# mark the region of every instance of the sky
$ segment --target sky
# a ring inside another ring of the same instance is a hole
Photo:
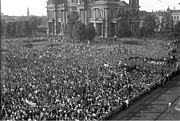
[[[27,8],[29,8],[29,11],[31,15],[42,16],[40,15],[45,15],[47,14],[46,5],[46,1],[48,0],[1,0],[1,11],[4,15],[19,16],[26,16],[27,14]],[[170,9],[174,9],[175,6],[175,9],[180,9],[180,4],[177,3],[180,3],[180,0],[140,0],[140,10],[145,10],[151,12],[153,9],[153,11],[162,10],[167,10],[167,9],[169,5]],[[128,4],[129,0],[128,0],[123,0],[126,1]]]

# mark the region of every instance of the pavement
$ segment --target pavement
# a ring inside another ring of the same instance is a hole
[[[116,114],[108,118],[108,120],[180,120],[180,75],[178,75],[171,80],[167,81],[166,85],[158,87],[157,88],[152,90],[150,93],[146,94],[135,102],[127,109]],[[168,107],[169,101],[172,105],[173,106]]]

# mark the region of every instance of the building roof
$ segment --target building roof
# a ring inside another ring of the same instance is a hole
[[[180,13],[180,10],[171,10],[171,13]]]

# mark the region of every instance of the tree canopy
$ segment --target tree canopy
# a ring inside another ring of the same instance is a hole
[[[143,27],[140,28],[140,34],[141,38],[143,36],[152,36],[155,32],[155,30],[157,26],[155,19],[155,16],[151,15],[147,15],[144,20],[143,23]]]
[[[19,21],[8,22],[6,25],[6,22],[1,22],[1,34],[3,34],[7,36],[16,37],[29,36],[35,34],[37,31],[38,33],[38,24],[39,26],[42,22],[41,18],[39,18],[35,16],[31,16],[31,17],[27,19],[17,20]]]
[[[4,35],[5,34],[5,30],[6,24],[5,20],[1,20],[1,27],[0,25],[1,30],[0,31],[1,31],[1,35]]]
[[[73,25],[73,31],[72,35],[74,40],[80,40],[81,41],[86,39],[86,28],[85,24],[81,23],[82,22],[78,21]]]
[[[130,25],[127,20],[128,20],[128,17],[126,16],[122,16],[120,24],[119,30],[117,34],[118,37],[130,37],[131,35]]]
[[[92,23],[88,23],[88,25],[86,27],[86,32],[87,34],[86,35],[88,40],[93,40],[97,34],[94,26]]]

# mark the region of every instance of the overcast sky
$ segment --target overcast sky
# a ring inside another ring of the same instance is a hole
[[[28,7],[31,15],[38,15],[36,16],[46,15],[46,1],[48,0],[1,0],[1,12],[6,15],[14,15],[19,16],[23,15],[26,16],[27,14],[27,9]],[[152,11],[161,10],[166,10],[168,7],[169,5],[170,9],[174,9],[175,6],[175,9],[180,9],[180,4],[177,3],[180,3],[180,0],[140,0],[140,10]],[[124,0],[128,3],[129,0]]]

